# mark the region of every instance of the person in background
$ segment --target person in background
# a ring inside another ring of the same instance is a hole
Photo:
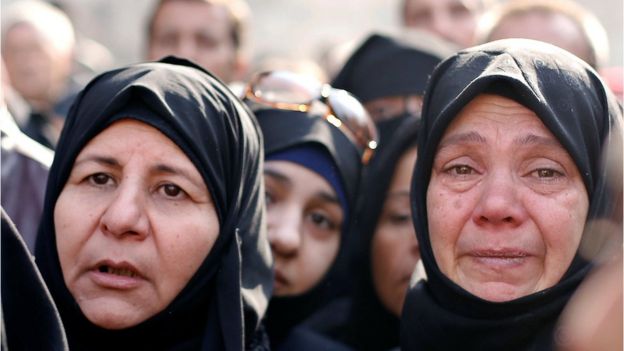
[[[261,134],[253,116],[221,81],[187,60],[169,57],[157,62],[141,63],[103,73],[92,80],[79,95],[67,119],[50,172],[43,213],[35,253],[37,264],[57,306],[72,350],[151,349],[172,350],[268,350],[268,340],[261,323],[272,288],[272,262],[265,229]]]
[[[53,148],[60,133],[64,119],[75,96],[81,87],[71,80],[73,64],[75,41],[73,26],[67,15],[55,7],[45,2],[37,0],[14,1],[2,14],[2,55],[8,75],[14,88],[28,103],[30,110],[27,120],[17,120],[18,125],[29,136],[45,146]]]
[[[345,91],[334,89],[306,76],[286,71],[260,72],[251,80],[246,93],[246,101],[253,110],[262,128],[266,153],[264,173],[267,204],[268,234],[275,261],[275,287],[267,313],[267,327],[272,347],[276,350],[341,350],[345,347],[330,339],[324,332],[343,319],[340,299],[348,296],[351,284],[348,266],[351,250],[355,240],[350,231],[355,214],[355,199],[363,163],[370,158],[376,137],[373,123],[357,100]]]
[[[15,225],[30,252],[34,252],[36,238],[39,222],[43,207],[46,183],[49,169],[53,158],[53,151],[40,144],[23,133],[19,128],[13,116],[9,110],[7,103],[15,96],[9,80],[4,70],[4,62],[0,61],[2,69],[2,87],[0,96],[1,168],[0,196],[1,205]]]
[[[609,45],[606,31],[596,16],[574,1],[568,0],[511,0],[493,7],[482,16],[477,27],[476,44],[507,38],[522,38],[538,40],[552,44],[571,52],[589,64],[595,69],[599,69],[607,63],[609,55]]]
[[[597,235],[594,224],[611,217],[617,210],[619,192],[612,191],[603,154],[610,141],[622,135],[622,109],[594,70],[581,59],[553,45],[528,39],[505,39],[463,50],[442,62],[433,73],[425,95],[411,195],[412,213],[427,278],[408,290],[401,321],[401,349],[534,350],[553,349],[561,332],[556,326],[563,309],[593,266],[578,253],[581,242]],[[622,169],[621,156],[612,167]]]
[[[416,159],[416,145],[419,121],[415,118],[403,119],[392,138],[378,149],[370,164],[365,169],[360,193],[364,194],[356,215],[358,219],[354,231],[359,239],[352,269],[355,279],[352,303],[346,325],[338,331],[339,339],[357,350],[390,350],[399,346],[400,319],[404,298],[415,269],[420,259],[420,255],[413,224],[410,207],[410,190],[412,173]]]
[[[149,19],[147,29],[146,55],[147,60],[156,60],[168,55],[173,55],[189,59],[215,75],[227,84],[244,79],[248,69],[248,60],[247,29],[250,13],[248,6],[244,0],[158,0]]]
[[[402,26],[410,28],[416,28],[428,31],[441,38],[462,48],[468,47],[473,44],[475,31],[477,23],[480,17],[491,4],[495,0],[402,0],[400,17],[402,21]]]
[[[410,31],[398,36],[394,36],[382,34],[372,34],[354,51],[332,82],[332,86],[349,91],[361,101],[378,128],[380,135],[380,148],[391,137],[396,127],[404,117],[419,118],[421,110],[422,98],[426,84],[430,74],[438,63],[445,57],[453,53],[455,49],[425,31]]]

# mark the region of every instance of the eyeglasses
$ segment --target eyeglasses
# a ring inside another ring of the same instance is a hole
[[[313,79],[289,71],[266,71],[257,74],[252,78],[247,87],[244,96],[249,101],[272,108],[318,114],[328,122],[342,131],[347,137],[360,151],[362,155],[362,163],[367,165],[377,146],[378,140],[376,127],[366,111],[359,101],[347,91],[333,88],[327,84],[323,84]]]

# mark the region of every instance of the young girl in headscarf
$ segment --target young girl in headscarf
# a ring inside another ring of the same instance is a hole
[[[267,195],[268,235],[275,261],[275,288],[267,313],[267,328],[273,348],[277,350],[338,349],[342,347],[322,335],[343,317],[340,300],[349,293],[350,281],[348,269],[349,251],[354,242],[349,230],[354,216],[354,203],[365,151],[352,136],[366,134],[367,129],[346,131],[329,122],[334,118],[341,119],[339,125],[348,125],[351,112],[359,113],[364,126],[373,126],[362,106],[344,91],[327,89],[325,104],[316,99],[322,99],[320,87],[293,73],[274,71],[259,74],[250,84],[247,96],[263,131],[266,154],[265,181]],[[350,104],[349,111],[339,109],[334,98]],[[315,104],[321,109],[312,110]],[[298,102],[292,97],[302,97]]]

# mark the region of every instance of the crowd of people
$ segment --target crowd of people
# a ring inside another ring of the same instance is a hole
[[[121,67],[102,67],[111,59],[80,59],[78,36],[63,9],[41,0],[20,0],[3,9],[1,117],[2,283],[1,350],[407,350],[621,350],[623,346],[622,297],[622,151],[623,123],[621,67],[606,67],[609,48],[606,32],[596,17],[571,0],[402,0],[400,9],[402,30],[397,33],[371,33],[362,41],[340,45],[322,55],[327,61],[265,57],[254,61],[248,49],[249,9],[244,0],[156,0],[147,26],[143,61]]]

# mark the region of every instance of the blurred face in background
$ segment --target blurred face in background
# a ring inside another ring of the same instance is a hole
[[[227,9],[222,5],[210,3],[206,1],[182,0],[174,0],[170,1],[164,1],[154,16],[152,27],[149,34],[148,51],[147,55],[149,60],[156,60],[168,55],[173,55],[191,60],[217,76],[227,83],[239,78],[242,65],[232,34],[232,28],[233,24]]]
[[[299,295],[306,292],[318,284],[328,271],[336,257],[339,247],[344,213],[336,194],[328,182],[321,176],[305,167],[292,162],[275,160],[265,162],[265,184],[268,224],[268,235],[275,262],[274,296],[290,296]]]
[[[42,112],[50,111],[62,94],[72,69],[72,51],[60,50],[52,43],[47,41],[45,36],[40,33],[35,27],[26,23],[19,23],[8,29],[4,36],[2,53],[10,80],[14,89],[36,109]]]
[[[428,31],[444,39],[461,47],[467,47],[472,45],[478,16],[481,14],[483,5],[481,0],[404,0],[404,4],[402,16],[404,26]]]
[[[553,44],[570,52],[589,63],[594,65],[595,59],[591,47],[578,24],[564,14],[540,11],[534,11],[530,12],[520,13],[507,16],[493,29],[488,38],[491,41],[508,38],[524,38],[537,40]]]
[[[377,295],[385,307],[396,316],[400,316],[403,304],[411,276],[420,257],[419,248],[411,214],[410,195],[411,178],[417,155],[416,148],[412,148],[405,152],[398,161],[392,181],[390,185],[371,245],[371,258],[373,282]]]
[[[408,113],[414,116],[420,116],[422,109],[422,95],[407,95],[405,96],[390,96],[378,98],[365,102],[364,106],[371,117],[376,123],[382,121],[391,119],[404,114]]]

